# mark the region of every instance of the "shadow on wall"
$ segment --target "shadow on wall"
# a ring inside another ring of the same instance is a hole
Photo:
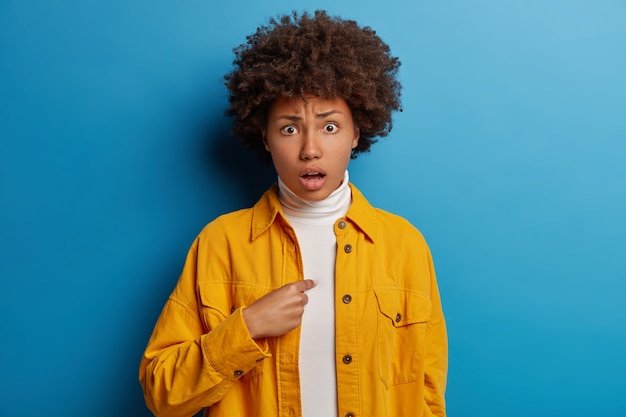
[[[214,172],[220,172],[220,184],[217,188],[228,196],[229,201],[240,205],[235,208],[251,207],[260,197],[276,180],[276,175],[272,165],[265,165],[261,163],[255,152],[247,150],[240,142],[239,138],[230,134],[230,121],[225,118],[214,121],[209,131],[201,136],[205,138],[202,142],[204,148],[200,150],[201,155],[205,156],[205,165],[211,176],[210,181],[215,181]]]

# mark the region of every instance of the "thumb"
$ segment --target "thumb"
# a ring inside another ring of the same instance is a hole
[[[305,279],[301,281],[301,286],[300,288],[301,292],[304,292],[310,289],[315,287],[317,284],[317,282],[311,279]]]

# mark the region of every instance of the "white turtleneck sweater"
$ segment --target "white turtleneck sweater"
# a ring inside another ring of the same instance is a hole
[[[303,417],[337,416],[337,396],[335,358],[335,321],[334,302],[336,246],[336,238],[334,232],[334,222],[346,214],[351,203],[351,191],[348,185],[349,178],[347,170],[341,185],[323,201],[306,201],[296,196],[278,177],[279,197],[286,217],[295,231],[303,261],[305,279],[314,279],[318,285],[307,292],[309,299],[302,318],[299,359],[302,412]]]

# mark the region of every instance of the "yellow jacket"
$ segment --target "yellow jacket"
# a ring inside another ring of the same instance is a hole
[[[244,308],[265,294],[290,282],[305,278],[295,233],[284,218],[275,185],[253,207],[221,216],[206,226],[192,244],[182,273],[157,322],[141,363],[139,375],[148,407],[158,416],[192,416],[203,408],[210,407],[210,417],[295,417],[301,415],[298,361],[300,327],[278,338],[254,340],[250,337],[241,313]],[[335,289],[337,394],[339,417],[388,417],[445,416],[444,395],[447,371],[447,335],[434,270],[429,250],[421,234],[403,218],[372,207],[351,183],[353,202],[345,218],[337,220],[334,227],[337,243]]]

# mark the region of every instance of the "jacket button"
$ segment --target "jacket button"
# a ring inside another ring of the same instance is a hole
[[[343,303],[348,304],[352,301],[352,299],[351,295],[347,294],[342,297],[342,299]]]
[[[350,364],[352,361],[352,356],[350,355],[345,355],[342,360],[346,364]]]
[[[395,320],[396,322],[400,322],[402,320],[402,316],[399,312],[396,316]]]
[[[344,416],[347,417],[354,417],[356,416],[352,413],[348,413]]]
[[[342,220],[338,222],[338,227],[341,229],[345,229],[347,224],[346,223],[344,220]]]
[[[344,247],[344,251],[347,253],[351,253],[353,248],[352,249],[352,245],[348,244],[347,243]]]
[[[235,377],[240,377],[242,376],[244,372],[241,370],[236,370],[234,373]]]

